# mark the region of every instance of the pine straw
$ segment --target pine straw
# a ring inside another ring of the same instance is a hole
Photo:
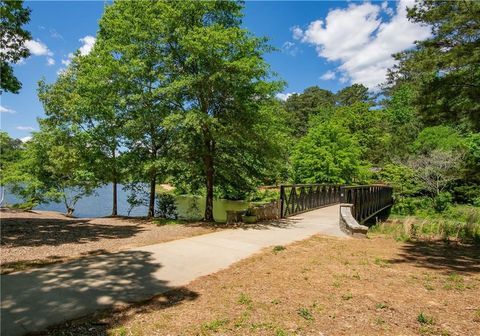
[[[47,335],[420,335],[480,335],[480,247],[436,242],[414,242],[404,243],[380,237],[344,240],[318,236],[287,246],[285,250],[271,248],[215,274],[197,279],[188,285],[143,303],[114,311],[105,312],[59,326],[50,330]]]

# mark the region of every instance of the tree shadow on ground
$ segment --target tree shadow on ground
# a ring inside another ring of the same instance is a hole
[[[165,281],[156,278],[154,273],[163,266],[154,261],[150,252],[140,251],[125,251],[80,259],[69,263],[54,265],[40,269],[6,275],[1,276],[1,335],[21,335],[29,332],[41,330],[47,327],[120,305],[124,305],[149,299],[153,296],[173,290]],[[199,294],[184,289],[181,296],[176,295],[176,299],[168,300],[168,304],[173,305],[185,300],[195,300]],[[166,298],[171,297],[176,294],[168,294]]]
[[[446,273],[456,272],[469,273],[480,273],[480,245],[463,244],[441,241],[432,241],[428,242],[422,241],[413,241],[404,244],[397,258],[390,260],[390,263],[397,264],[406,263],[413,264],[418,267],[423,268],[427,268],[445,272]]]
[[[111,225],[92,223],[87,219],[68,219],[22,218],[2,218],[1,223],[2,234],[0,240],[0,245],[9,247],[28,246],[57,245],[68,243],[86,243],[103,239],[108,239],[127,238],[135,235],[144,230],[141,226],[130,224],[119,224]]]
[[[301,221],[303,219],[297,218],[282,218],[280,219],[266,220],[255,223],[239,223],[229,224],[218,222],[202,222],[200,221],[189,224],[186,225],[191,226],[195,226],[209,228],[231,229],[242,230],[267,230],[271,228],[288,228],[293,227],[296,223]]]

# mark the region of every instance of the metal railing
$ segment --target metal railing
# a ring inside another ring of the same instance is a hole
[[[339,203],[340,201],[340,185],[314,184],[294,184],[290,185],[280,185],[280,217],[283,218],[311,210]]]
[[[392,197],[393,191],[392,187],[384,185],[368,185],[364,186],[342,186],[340,192],[341,193],[340,202],[343,203],[353,204],[352,211],[353,217],[361,224],[393,205],[393,199]]]

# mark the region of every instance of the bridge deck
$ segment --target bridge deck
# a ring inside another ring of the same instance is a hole
[[[1,335],[21,335],[27,332],[39,331],[51,325],[86,315],[116,304],[142,301],[176,287],[185,285],[197,277],[213,273],[270,246],[287,244],[310,237],[315,234],[323,234],[343,237],[347,237],[339,228],[339,207],[336,205],[293,216],[270,225],[258,225],[243,229],[232,229],[175,241],[132,249],[83,259],[28,271],[19,272],[1,276]]]

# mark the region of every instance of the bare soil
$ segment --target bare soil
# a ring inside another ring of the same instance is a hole
[[[288,246],[271,248],[215,274],[197,279],[185,287],[179,288],[141,304],[97,314],[50,329],[45,335],[314,335],[480,335],[480,246],[455,244],[436,241],[404,243],[378,236],[367,239],[337,239],[318,236]]]
[[[90,255],[114,252],[130,248],[164,242],[212,232],[221,228],[201,223],[195,223],[168,225],[158,225],[149,220],[139,218],[113,217],[86,219],[69,218],[59,213],[44,211],[23,211],[3,209],[0,213],[0,222],[1,270],[2,274],[10,272],[69,260]]]

